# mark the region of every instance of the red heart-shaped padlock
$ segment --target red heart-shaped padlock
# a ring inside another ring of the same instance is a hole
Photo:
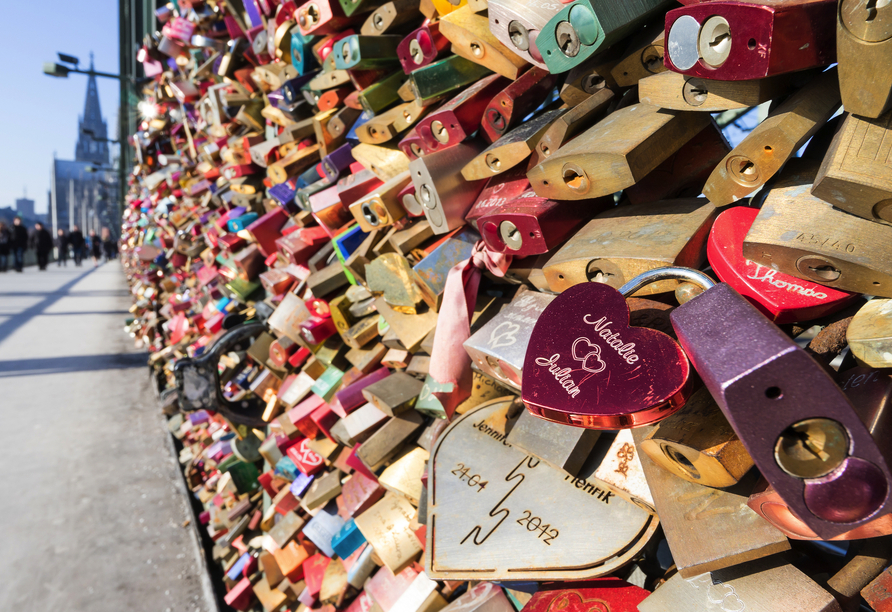
[[[720,279],[727,283],[770,319],[778,324],[809,321],[828,315],[841,309],[857,298],[859,294],[842,291],[790,276],[746,259],[743,255],[743,242],[758,213],[758,209],[743,207],[735,207],[722,212],[717,218],[711,230],[707,247],[707,256],[713,270]]]
[[[556,297],[542,313],[535,325],[527,349],[523,370],[522,399],[532,413],[544,419],[592,429],[620,429],[653,423],[671,414],[683,405],[690,391],[689,362],[679,345],[666,334],[652,329],[629,326],[629,309],[622,295],[606,284],[586,283],[573,286]]]

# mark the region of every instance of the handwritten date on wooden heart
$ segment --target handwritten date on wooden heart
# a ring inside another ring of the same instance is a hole
[[[574,285],[555,298],[538,319],[528,345],[523,369],[522,398],[530,412],[548,420],[595,429],[621,429],[649,424],[664,418],[682,406],[690,390],[690,364],[678,344],[666,334],[652,329],[629,326],[629,309],[624,298],[614,289],[599,282]]]

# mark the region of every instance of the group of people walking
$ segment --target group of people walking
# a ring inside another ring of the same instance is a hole
[[[32,248],[36,253],[39,270],[46,270],[53,247],[57,248],[57,266],[66,266],[69,258],[69,250],[76,266],[81,266],[84,257],[91,256],[95,268],[103,258],[110,260],[117,256],[117,245],[108,228],[102,227],[101,236],[91,229],[87,238],[75,224],[69,233],[59,228],[55,240],[41,222],[35,223],[33,230],[29,233],[20,217],[16,217],[11,228],[4,221],[0,221],[0,273],[8,270],[10,256],[15,272],[23,272],[25,252]]]

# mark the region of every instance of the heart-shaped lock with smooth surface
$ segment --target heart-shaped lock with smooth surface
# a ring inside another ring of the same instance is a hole
[[[759,212],[756,208],[735,207],[721,213],[713,225],[707,244],[707,254],[711,267],[721,280],[731,286],[771,320],[778,324],[782,324],[814,320],[837,311],[856,300],[859,294],[842,291],[790,276],[747,259],[743,255],[743,241]]]
[[[678,344],[667,335],[652,329],[629,326],[629,309],[623,296],[611,287],[597,282],[574,285],[555,298],[538,319],[528,345],[523,370],[522,399],[530,411],[544,419],[594,429],[619,429],[653,423],[680,408],[689,393],[689,362]]]
[[[605,482],[593,476],[604,459],[594,452],[574,477],[507,442],[515,422],[511,409],[523,410],[512,396],[490,401],[456,418],[439,436],[430,456],[428,490],[428,524],[424,566],[429,578],[441,580],[584,580],[609,574],[639,554],[658,526],[658,518],[642,507],[623,498]]]

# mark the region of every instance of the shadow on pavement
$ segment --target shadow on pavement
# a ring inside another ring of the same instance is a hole
[[[147,355],[142,353],[125,353],[121,354],[82,355],[58,357],[46,357],[5,361],[0,361],[0,378],[75,372],[142,368],[147,366]]]
[[[0,344],[19,328],[25,324],[31,319],[40,314],[50,306],[61,299],[80,293],[94,293],[92,292],[79,292],[69,293],[69,290],[91,273],[97,269],[90,269],[49,293],[32,292],[30,295],[38,296],[45,295],[44,299],[16,314],[0,324]],[[15,293],[0,293],[0,297],[13,297]]]

